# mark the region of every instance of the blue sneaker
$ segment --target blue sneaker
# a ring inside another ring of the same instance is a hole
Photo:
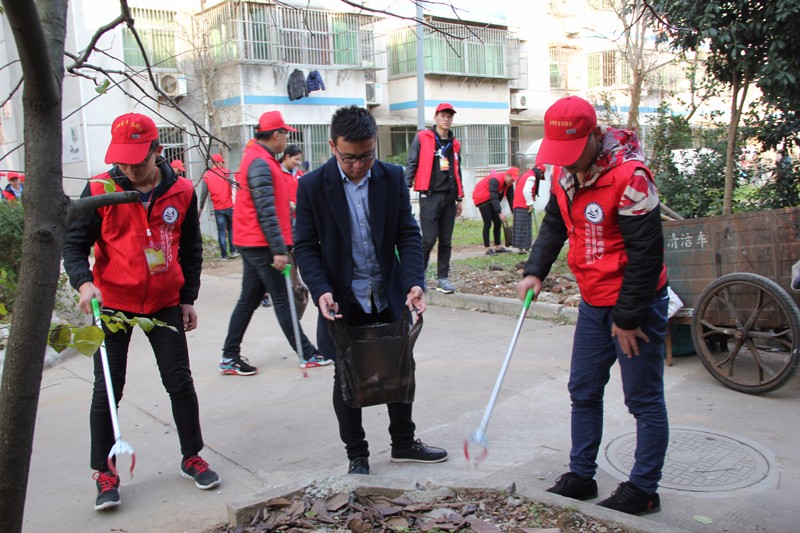
[[[317,368],[320,367],[327,366],[333,363],[333,360],[325,357],[320,354],[315,354],[310,357],[300,364],[300,368],[303,369]]]

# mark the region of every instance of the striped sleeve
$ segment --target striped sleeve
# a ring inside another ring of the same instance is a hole
[[[639,169],[634,172],[631,177],[619,203],[619,209],[618,211],[620,216],[640,216],[649,213],[659,205],[659,199],[653,182],[643,170]]]

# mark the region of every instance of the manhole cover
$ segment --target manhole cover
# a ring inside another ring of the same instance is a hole
[[[677,429],[671,428],[669,444],[660,487],[677,490],[699,492],[712,492],[739,489],[757,484],[766,478],[769,472],[770,466],[764,455],[753,447],[733,438],[715,433],[698,430]],[[635,432],[620,436],[609,443],[605,450],[606,459],[610,465],[626,479],[633,465],[636,440]]]

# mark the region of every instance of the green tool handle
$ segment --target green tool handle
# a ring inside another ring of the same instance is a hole
[[[95,319],[99,318],[100,314],[100,311],[99,302],[97,298],[93,298],[91,303],[92,305],[93,315]]]

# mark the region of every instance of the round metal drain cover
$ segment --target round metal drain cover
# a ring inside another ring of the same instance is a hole
[[[770,471],[769,463],[763,454],[751,446],[733,438],[707,431],[670,428],[670,439],[660,487],[676,490],[698,492],[712,492],[739,489],[751,486],[765,479]],[[607,462],[626,479],[633,465],[636,442],[636,433],[631,433],[620,436],[609,443],[605,450]]]

